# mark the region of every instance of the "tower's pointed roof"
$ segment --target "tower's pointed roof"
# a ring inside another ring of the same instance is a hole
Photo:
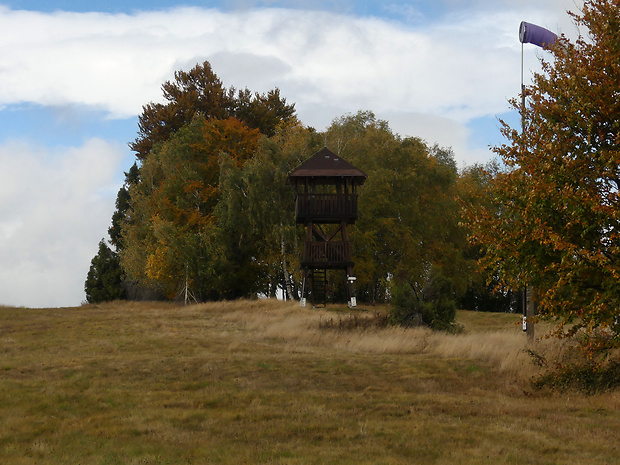
[[[363,172],[348,162],[325,147],[304,162],[289,174],[289,178],[314,177],[350,177],[359,178],[360,185],[366,179],[367,175]]]

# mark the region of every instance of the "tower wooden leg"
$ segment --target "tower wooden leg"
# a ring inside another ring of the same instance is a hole
[[[309,269],[305,268],[303,270],[302,289],[300,303],[301,308],[306,306],[306,295],[308,284],[308,270]]]
[[[352,267],[347,267],[346,274],[347,283],[346,285],[347,289],[348,305],[352,308],[356,307],[356,301],[355,288],[354,284],[356,279],[352,274]]]
[[[535,339],[535,332],[534,323],[535,311],[534,290],[532,286],[528,285],[526,289],[525,295],[526,299],[526,334],[528,343],[530,344],[534,343]]]

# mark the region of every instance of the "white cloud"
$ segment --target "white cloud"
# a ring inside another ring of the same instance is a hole
[[[421,138],[431,146],[437,143],[440,147],[451,148],[455,154],[461,154],[458,158],[459,168],[476,163],[484,163],[493,157],[488,147],[472,147],[469,142],[470,132],[465,126],[449,118],[416,113],[378,113],[377,118],[391,122],[390,126],[393,131],[403,136],[415,136]]]
[[[0,274],[0,305],[50,306],[78,305],[85,299],[83,287],[92,257],[96,254],[99,240],[106,234],[114,207],[114,196],[109,195],[119,189],[116,179],[124,153],[123,146],[92,138],[79,147],[57,149],[52,153],[47,149],[20,142],[11,142],[0,147]]]
[[[400,18],[403,22],[413,23],[422,21],[426,18],[423,12],[415,6],[408,4],[398,3],[387,3],[382,6],[383,11],[393,15]]]
[[[134,15],[60,13],[48,14],[0,9],[0,48],[4,51],[0,66],[0,104],[28,101],[46,104],[78,103],[105,108],[113,117],[139,114],[143,103],[160,99],[160,85],[181,66],[188,67],[203,59],[209,59],[225,84],[262,91],[278,86],[288,98],[296,103],[302,117],[305,106],[327,101],[345,111],[360,107],[378,111],[396,111],[419,112],[451,117],[459,121],[504,110],[506,96],[514,94],[513,76],[519,76],[519,48],[517,30],[520,19],[543,14],[530,8],[526,12],[513,10],[459,13],[425,26],[409,27],[373,18],[358,18],[317,11],[261,9],[224,13],[209,9],[185,8],[155,12],[139,12]],[[557,18],[566,16],[560,8],[552,14]]]

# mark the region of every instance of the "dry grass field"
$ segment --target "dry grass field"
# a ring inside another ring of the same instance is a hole
[[[257,464],[620,464],[620,392],[588,396],[573,392],[555,394],[532,391],[528,380],[536,372],[525,351],[525,338],[513,315],[459,312],[458,321],[465,330],[454,336],[421,329],[338,329],[347,318],[345,311],[317,310],[275,301],[244,301],[187,306],[158,303],[115,303],[63,309],[0,309],[0,464]],[[356,318],[372,316],[374,309],[356,314]]]

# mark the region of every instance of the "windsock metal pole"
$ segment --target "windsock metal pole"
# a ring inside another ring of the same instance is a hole
[[[526,100],[524,82],[524,43],[530,43],[538,46],[546,50],[555,43],[557,39],[557,35],[546,29],[536,25],[524,21],[520,23],[519,34],[519,38],[522,45],[521,64],[521,102],[522,136],[522,150],[526,150],[525,143],[525,124]],[[526,333],[528,342],[530,343],[534,342],[534,320],[535,310],[534,287],[528,284],[525,289],[523,296],[524,302],[523,329]]]
[[[523,330],[526,334],[528,343],[533,343],[535,339],[533,290],[532,286],[527,284],[523,293]],[[522,150],[525,150],[525,106],[526,102],[524,80],[524,43],[521,42],[522,46],[521,63],[521,112],[522,134]]]
[[[525,43],[521,42],[522,47],[521,54],[521,115],[522,131],[522,135],[524,135],[525,127],[525,99],[524,76],[524,44]]]
[[[527,284],[522,295],[523,301],[523,331],[526,332],[527,340],[530,345],[535,339],[534,316],[533,304],[532,306],[530,297],[532,293],[531,286]],[[521,54],[521,114],[522,136],[522,150],[525,150],[525,106],[526,102],[524,80],[524,23],[521,23],[520,28]]]
[[[531,43],[543,48],[547,48],[555,43],[557,36],[549,30],[533,24],[521,22],[519,29],[519,38],[522,45],[521,62],[521,111],[522,133],[522,150],[526,150],[525,143],[525,122],[526,100],[524,81],[524,43]],[[523,296],[523,329],[526,333],[528,343],[533,343],[535,339],[534,320],[535,313],[534,290],[532,286],[527,284]]]

